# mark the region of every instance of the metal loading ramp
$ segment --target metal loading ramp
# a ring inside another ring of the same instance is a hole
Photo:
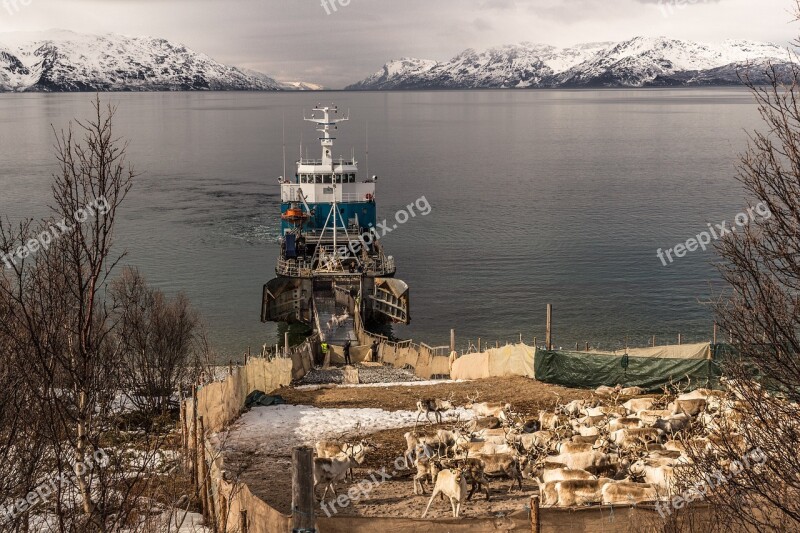
[[[340,346],[345,344],[347,340],[354,342],[358,340],[355,330],[355,324],[354,317],[349,313],[346,305],[337,303],[333,293],[314,290],[313,298],[316,326],[324,341],[334,345]]]

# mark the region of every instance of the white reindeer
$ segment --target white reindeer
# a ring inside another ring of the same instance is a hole
[[[463,471],[459,469],[447,469],[439,472],[437,476],[432,494],[427,506],[421,517],[424,518],[427,514],[433,501],[437,495],[442,494],[450,500],[451,505],[454,518],[458,518],[462,504],[465,499],[467,491],[467,483]]]

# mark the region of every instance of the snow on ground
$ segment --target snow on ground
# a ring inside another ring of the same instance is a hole
[[[188,513],[184,516],[181,512],[176,513],[165,513],[164,520],[166,528],[162,530],[171,533],[210,533],[212,530],[203,525],[204,520],[201,514],[195,513]]]
[[[342,408],[324,409],[308,406],[280,405],[267,407],[257,407],[242,415],[227,435],[217,435],[218,442],[226,449],[240,450],[250,450],[256,454],[263,452],[272,455],[290,455],[293,448],[299,445],[312,445],[319,440],[340,438],[344,435],[369,434],[383,430],[413,426],[416,422],[417,412],[407,411],[395,411],[391,412],[375,408]],[[458,418],[462,421],[472,419],[473,415],[472,411],[459,408],[443,414],[444,422]]]
[[[429,380],[429,381],[397,382],[358,384],[351,384],[347,385],[341,384],[336,385],[337,388],[369,388],[384,387],[407,386],[431,386],[444,384],[461,383],[469,381],[470,380]],[[327,387],[324,385],[300,385],[302,386],[293,387],[297,390],[316,390]]]

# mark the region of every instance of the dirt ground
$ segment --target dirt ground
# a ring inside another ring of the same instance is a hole
[[[576,389],[571,389],[539,382],[525,377],[517,376],[505,378],[492,378],[467,382],[443,382],[430,387],[408,386],[349,388],[339,387],[316,390],[299,390],[292,388],[282,388],[271,392],[282,396],[288,403],[300,405],[310,405],[326,408],[338,408],[379,407],[388,411],[405,410],[416,410],[416,402],[423,397],[447,398],[452,392],[456,406],[467,403],[467,395],[474,396],[476,392],[480,393],[478,401],[499,402],[510,402],[514,410],[528,416],[538,416],[538,410],[552,407],[559,401],[591,397],[591,391]]]
[[[283,397],[289,404],[314,406],[320,408],[381,408],[388,411],[416,410],[416,401],[423,397],[446,397],[453,393],[456,406],[467,402],[466,396],[480,392],[480,401],[502,401],[512,403],[513,409],[527,417],[536,417],[540,409],[552,408],[556,402],[589,397],[591,392],[544,384],[524,377],[490,379],[460,383],[447,382],[430,386],[407,386],[347,388],[341,387],[307,390],[283,388],[270,392]],[[368,455],[364,465],[355,471],[355,482],[337,484],[337,494],[345,494],[361,481],[363,487],[370,486],[368,496],[342,508],[336,507],[335,514],[353,516],[419,517],[427,504],[431,488],[429,484],[427,496],[412,494],[412,471],[397,468],[405,448],[404,434],[410,427],[379,431],[368,436],[379,448]],[[245,452],[226,453],[225,468],[236,472],[253,493],[281,512],[289,514],[291,506],[291,459],[287,456],[261,454],[255,458]],[[524,509],[537,489],[534,481],[525,479],[522,491],[508,492],[511,482],[507,480],[494,480],[490,486],[491,499],[487,502],[483,494],[477,494],[463,507],[462,516],[471,518],[505,515]],[[433,503],[429,516],[436,518],[449,516],[451,512],[449,501],[438,500]],[[382,477],[375,472],[382,472],[391,478],[374,484],[371,476],[380,481]],[[425,424],[424,431],[435,431],[438,427]],[[331,515],[330,500],[330,492],[326,499]],[[317,512],[323,517],[326,513],[321,509]]]

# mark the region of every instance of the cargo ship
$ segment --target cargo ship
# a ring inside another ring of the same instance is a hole
[[[409,323],[409,286],[395,277],[396,269],[394,257],[386,254],[377,232],[378,215],[376,186],[379,176],[360,176],[354,153],[348,158],[334,156],[334,133],[342,122],[348,121],[350,117],[340,116],[338,107],[317,105],[304,120],[315,124],[320,136],[321,157],[317,159],[299,158],[293,177],[279,177],[281,202],[280,213],[280,252],[275,269],[276,277],[263,286],[261,322],[302,323],[311,326],[324,342],[336,345],[357,341],[355,317],[357,312],[364,323]]]

